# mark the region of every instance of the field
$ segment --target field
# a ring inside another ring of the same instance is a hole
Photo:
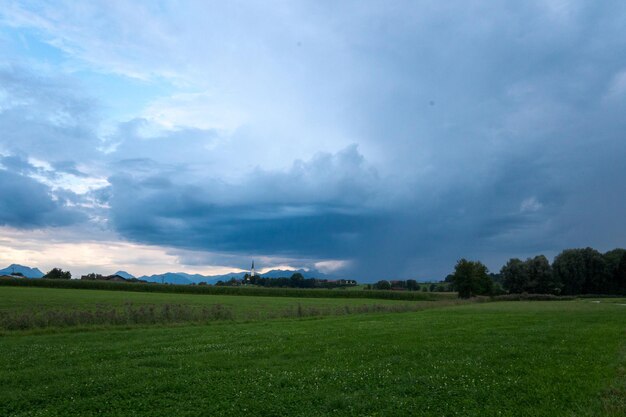
[[[315,416],[321,415],[440,416],[624,416],[626,406],[626,300],[583,300],[565,301],[472,303],[457,305],[437,301],[418,311],[296,317],[219,320],[208,323],[119,326],[87,326],[4,332],[0,340],[0,416],[165,416],[238,415]],[[39,303],[39,308],[91,309],[95,303],[123,306],[127,302],[151,305],[177,303],[229,303],[234,311],[243,312],[261,308],[291,308],[293,303],[310,303],[311,308],[342,307],[349,303],[407,303],[403,301],[350,299],[296,299],[202,295],[127,293],[119,292],[0,287],[0,314],[28,310],[27,303]]]
[[[90,280],[23,279],[17,279],[4,276],[0,278],[0,286],[51,288],[108,290],[113,291],[140,292],[176,293],[211,295],[231,295],[277,297],[332,298],[361,298],[403,300],[411,301],[448,299],[456,296],[452,293],[437,293],[414,291],[396,291],[364,290],[362,286],[344,288],[328,289],[270,288],[251,286],[215,286],[152,284]]]
[[[78,290],[74,289],[0,286],[0,332],[10,330],[47,329],[56,327],[104,325],[120,325],[190,323],[203,323],[219,320],[233,320],[238,321],[280,318],[354,314],[368,312],[413,311],[461,303],[456,299],[450,299],[448,294],[437,301],[427,299],[417,301],[362,298],[324,298],[215,295],[176,293],[110,291],[104,290]]]

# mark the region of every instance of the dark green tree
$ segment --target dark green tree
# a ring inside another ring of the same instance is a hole
[[[415,291],[419,290],[419,285],[416,280],[412,279],[410,279],[406,281],[406,286],[407,290],[411,291]]]
[[[502,284],[503,280],[503,278],[501,274],[499,273],[488,273],[489,276],[494,283],[494,284],[497,283]]]
[[[555,280],[563,289],[563,294],[570,295],[574,295],[586,293],[599,293],[606,292],[606,288],[609,281],[606,262],[603,256],[596,250],[588,247],[583,249],[569,249],[565,250],[556,256],[552,266]]]
[[[608,252],[603,255],[606,264],[608,277],[607,288],[606,294],[626,294],[626,249],[619,248]]]
[[[553,278],[552,268],[547,258],[543,255],[540,255],[533,258],[529,258],[525,263],[529,281],[528,292],[543,294],[559,294],[561,290],[560,285]]]
[[[616,293],[623,295],[626,295],[626,253],[624,253],[617,268],[613,274],[613,279],[615,283],[617,289]]]
[[[48,279],[71,279],[71,275],[70,271],[63,271],[62,269],[58,268],[54,268],[51,270],[46,274],[45,274],[43,278]]]
[[[586,278],[586,269],[584,264],[584,260],[579,249],[569,249],[563,251],[555,257],[553,264],[553,270],[555,277],[563,286],[563,293],[567,295],[573,295],[582,293]]]
[[[486,266],[479,261],[470,261],[462,259],[457,262],[453,276],[452,281],[455,288],[458,292],[460,298],[469,298],[478,295],[488,295],[492,294],[493,288],[493,282],[488,275],[488,270]]]
[[[292,274],[290,278],[290,282],[289,286],[295,288],[299,288],[303,287],[304,281],[304,277],[301,273],[295,272],[297,273]]]
[[[493,283],[492,295],[501,295],[506,294],[506,292],[503,288],[501,283],[499,282],[493,282]]]
[[[374,284],[374,288],[380,290],[389,290],[391,289],[391,285],[389,281],[385,280],[381,280]]]
[[[501,269],[500,275],[501,274],[503,281],[503,287],[511,293],[518,293],[527,292],[529,287],[529,279],[527,265],[526,263],[517,258],[511,258]]]

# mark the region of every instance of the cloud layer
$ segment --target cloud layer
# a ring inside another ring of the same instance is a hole
[[[3,198],[0,223],[20,230],[69,228],[163,249],[188,264],[221,262],[222,266],[243,266],[252,256],[267,264],[305,266],[323,263],[342,266],[344,273],[368,279],[391,277],[439,278],[447,273],[459,257],[476,257],[497,269],[508,257],[544,253],[551,256],[566,247],[591,245],[603,250],[625,245],[626,223],[621,212],[625,206],[626,98],[626,38],[622,35],[626,6],[620,2],[541,1],[520,3],[464,2],[400,2],[388,7],[377,2],[309,3],[186,4],[93,2],[84,5],[62,2],[10,2],[0,16],[0,133],[0,188]]]

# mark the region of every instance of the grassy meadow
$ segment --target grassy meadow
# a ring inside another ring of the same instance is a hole
[[[308,306],[331,307],[348,305],[353,306],[367,304],[396,305],[405,303],[410,300],[399,300],[356,298],[317,298],[295,297],[264,297],[229,295],[201,295],[181,293],[135,292],[96,290],[88,290],[12,287],[0,287],[0,311],[22,311],[32,309],[88,309],[98,305],[106,305],[121,306],[127,303],[142,304],[182,304],[200,307],[221,304],[242,312],[287,308],[299,304]],[[435,300],[422,300],[426,305],[433,304]],[[439,299],[453,301],[457,299],[446,297]]]
[[[422,309],[464,303],[460,300],[442,297],[438,301],[424,300],[417,301],[362,298],[325,298],[248,296],[234,295],[212,295],[177,293],[108,291],[104,290],[0,286],[0,332],[4,331],[99,325],[132,325],[186,323],[203,323],[219,320],[243,321],[248,320],[353,314],[371,312],[417,311]]]
[[[624,299],[582,299],[571,301],[528,301],[452,304],[448,301],[432,302],[418,311],[378,312],[319,316],[220,320],[202,323],[167,325],[51,327],[45,331],[4,331],[0,339],[0,416],[201,416],[205,415],[296,416],[342,415],[353,416],[624,416],[626,412],[626,304]],[[405,304],[405,301],[349,299],[302,299],[176,294],[132,293],[62,289],[0,287],[0,315],[39,309],[91,310],[97,303],[122,307],[129,302],[138,305],[188,304],[196,306],[223,304],[244,317],[246,311],[294,308],[292,303],[319,308],[343,308],[348,303]]]
[[[230,295],[264,297],[289,297],[318,298],[360,298],[383,299],[412,301],[448,299],[455,298],[455,294],[449,292],[445,293],[436,293],[416,291],[395,291],[365,290],[362,286],[327,289],[313,289],[249,286],[223,286],[201,285],[177,285],[150,283],[117,282],[97,280],[55,279],[22,279],[3,276],[0,279],[0,287],[8,286],[15,287],[28,287],[64,289],[103,290],[131,292],[146,292],[206,295]]]

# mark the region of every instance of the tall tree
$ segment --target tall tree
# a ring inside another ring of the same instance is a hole
[[[304,277],[301,273],[297,272],[293,274],[292,274],[290,278],[289,286],[292,287],[297,288],[301,288],[303,285],[304,281]]]
[[[607,289],[609,294],[626,294],[626,249],[617,248],[604,254],[603,256],[606,264],[608,277]]]
[[[493,283],[491,279],[488,275],[488,270],[485,265],[478,261],[469,261],[465,259],[460,259],[456,265],[452,280],[455,288],[458,292],[460,298],[468,298],[477,295],[490,295],[493,290]]]
[[[617,288],[617,293],[624,295],[626,295],[626,253],[624,253],[617,268],[614,273],[614,278]]]
[[[374,288],[376,289],[383,290],[389,290],[391,289],[391,285],[389,281],[385,280],[381,280],[374,284]]]
[[[526,270],[528,271],[529,285],[529,292],[541,294],[557,294],[561,291],[560,286],[553,278],[552,268],[547,258],[543,255],[540,255],[526,260]]]
[[[46,274],[45,274],[43,278],[48,279],[71,279],[71,275],[70,271],[63,271],[62,269],[58,268],[54,268],[51,270]]]
[[[556,282],[562,283],[563,293],[569,295],[573,295],[585,293],[599,293],[606,292],[608,277],[606,263],[602,255],[594,249],[590,248],[582,249],[567,249],[560,253],[555,259],[553,263],[553,271]]]
[[[518,293],[527,292],[529,287],[529,279],[527,265],[526,263],[517,258],[512,258],[502,268],[500,273],[503,278],[503,285],[505,289],[511,293]]]
[[[419,286],[420,287],[416,280],[412,279],[410,279],[406,281],[406,286],[409,291],[414,291],[419,290]]]

